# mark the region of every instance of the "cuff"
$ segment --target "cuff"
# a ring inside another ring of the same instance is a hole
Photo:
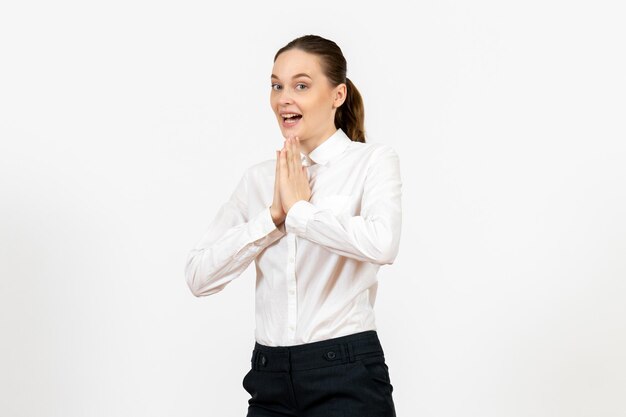
[[[251,232],[255,245],[260,246],[267,246],[282,237],[286,234],[284,227],[276,227],[273,221],[271,214],[270,207],[266,207],[253,218],[249,223],[251,226]]]
[[[305,200],[299,200],[290,208],[286,216],[285,223],[285,228],[288,233],[294,233],[300,237],[304,237],[306,233],[307,222],[312,218],[317,211],[316,206]]]

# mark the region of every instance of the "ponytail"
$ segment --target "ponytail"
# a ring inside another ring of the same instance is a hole
[[[334,123],[336,128],[341,128],[352,141],[361,142],[366,142],[364,127],[364,107],[362,97],[359,92],[350,79],[346,77],[346,98],[343,104],[336,110]]]

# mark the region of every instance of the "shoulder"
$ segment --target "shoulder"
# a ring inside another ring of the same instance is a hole
[[[366,177],[371,179],[392,178],[399,178],[401,175],[400,161],[399,156],[394,147],[386,143],[375,142],[365,143],[358,142],[357,148],[361,149],[362,154],[359,157],[365,164]]]
[[[398,156],[397,152],[395,150],[391,145],[383,143],[372,143],[372,153],[380,157],[381,156]]]
[[[389,144],[378,142],[352,142],[351,147],[354,151],[360,153],[360,157],[367,160],[371,163],[379,162],[382,159],[394,159],[399,161],[399,156],[395,149]]]

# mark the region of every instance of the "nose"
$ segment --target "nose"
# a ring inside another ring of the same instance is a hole
[[[293,103],[291,93],[288,89],[283,89],[279,94],[279,104],[283,105],[287,105]]]

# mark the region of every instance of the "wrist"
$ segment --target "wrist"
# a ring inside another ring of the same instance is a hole
[[[277,214],[271,207],[270,209],[270,213],[273,221],[276,227],[278,227],[284,222],[285,218],[286,217],[279,214]]]

